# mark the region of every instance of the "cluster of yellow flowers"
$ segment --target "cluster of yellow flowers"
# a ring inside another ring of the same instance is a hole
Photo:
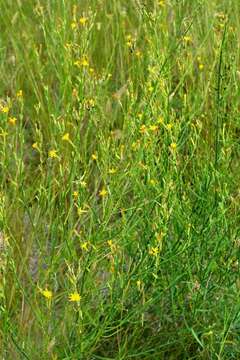
[[[71,302],[80,302],[81,298],[80,294],[78,292],[74,292],[69,294],[68,299]],[[43,290],[44,289],[40,289],[41,294],[48,300],[51,300],[53,297],[53,292],[50,290],[46,288]]]
[[[142,134],[147,134],[148,130],[150,132],[157,132],[159,130],[159,126],[157,124],[153,124],[148,127],[144,124],[140,126],[139,132]]]
[[[79,21],[74,20],[71,24],[71,28],[74,30],[78,28],[78,25],[83,26],[85,26],[87,24],[88,18],[84,16],[82,16],[79,20]]]
[[[82,58],[75,61],[74,64],[75,66],[80,67],[85,67],[85,68],[89,67],[89,61],[87,57],[85,56],[82,57]]]
[[[11,109],[11,105],[13,105],[7,101],[6,102],[0,103],[0,113],[8,115]],[[8,123],[13,126],[16,125],[17,121],[17,118],[13,116],[9,116],[8,119]],[[16,94],[16,98],[20,100],[23,98],[23,92],[22,90],[18,90]]]
[[[160,251],[159,247],[151,247],[149,250],[149,254],[153,256],[157,256],[160,252]]]

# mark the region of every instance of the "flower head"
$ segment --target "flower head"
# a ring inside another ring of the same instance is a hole
[[[82,250],[87,251],[89,250],[89,246],[90,246],[89,242],[86,241],[82,243],[81,246]]]
[[[142,124],[144,125],[141,125],[139,132],[143,134],[146,133],[147,129],[146,125]]]
[[[75,293],[71,293],[69,296],[69,301],[72,302],[80,302],[81,298],[80,294],[77,292],[73,292]]]
[[[16,117],[9,117],[8,121],[10,125],[15,125],[17,120]]]
[[[126,36],[126,41],[127,39],[126,43],[129,48],[131,48],[133,46],[134,42],[134,40],[130,34]]]
[[[78,98],[78,91],[75,87],[72,91],[72,96],[76,98],[77,96]]]
[[[103,198],[107,196],[108,192],[107,192],[106,188],[102,188],[99,193],[99,196]]]
[[[163,124],[164,122],[164,120],[162,116],[159,116],[158,118],[158,122],[159,124]]]
[[[75,21],[71,23],[71,27],[73,30],[76,29],[77,25],[77,23]]]
[[[137,287],[140,292],[141,288],[141,280],[137,280],[136,285],[137,283]]]
[[[87,186],[87,185],[86,181],[80,181],[80,184],[82,188],[86,188]]]
[[[187,35],[183,37],[183,39],[186,44],[190,44],[192,41],[192,40],[191,36],[187,36]]]
[[[150,131],[155,132],[158,130],[158,126],[153,124],[154,125],[150,125],[149,128]]]
[[[74,64],[75,65],[79,67],[89,67],[89,62],[86,56],[85,56],[80,59],[75,61]]]
[[[85,210],[82,208],[78,208],[77,210],[78,216],[80,216],[85,213],[87,213],[87,210]]]
[[[149,250],[149,254],[153,256],[157,256],[159,254],[160,250],[158,247],[151,247]]]
[[[83,16],[83,18],[82,16],[79,20],[79,22],[81,25],[85,25],[88,19],[87,18]]]
[[[95,106],[95,102],[93,98],[91,98],[87,100],[86,99],[85,104],[86,108],[89,109],[93,108]]]
[[[62,140],[65,141],[69,141],[70,140],[70,136],[69,133],[65,133],[62,137]]]
[[[19,90],[18,91],[16,94],[17,97],[19,98],[23,97],[23,91],[21,89]]]
[[[93,153],[91,156],[92,160],[96,161],[98,157],[97,154],[98,153]]]
[[[116,168],[110,168],[108,172],[110,173],[108,174],[114,174],[118,171],[117,170]]]
[[[78,191],[74,191],[73,194],[74,199],[76,200],[77,199],[79,195]]]
[[[87,58],[83,58],[81,61],[81,65],[84,67],[88,67],[89,66],[89,62],[88,62]]]
[[[53,149],[49,151],[48,154],[49,158],[57,158],[57,150]]]
[[[111,239],[107,241],[107,243],[111,250],[113,252],[117,250],[117,247],[115,243],[114,245],[113,239],[112,241]]]
[[[38,149],[38,145],[36,141],[35,143],[32,144],[32,148],[34,149]]]
[[[6,115],[9,111],[9,107],[6,105],[3,106],[2,105],[0,109],[2,113],[6,113]]]
[[[46,288],[45,289],[45,290],[40,289],[41,294],[47,299],[49,300],[52,299],[53,295],[52,291],[51,291]]]
[[[171,130],[173,126],[173,124],[172,123],[168,123],[166,126],[167,130]]]
[[[175,151],[177,147],[177,144],[174,142],[173,141],[170,145],[170,149],[173,151]]]

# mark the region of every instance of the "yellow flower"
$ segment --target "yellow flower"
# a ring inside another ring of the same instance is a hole
[[[65,133],[62,137],[62,140],[65,141],[69,141],[70,140],[70,136],[69,133]]]
[[[98,158],[97,154],[95,153],[94,152],[91,156],[92,160],[96,161]]]
[[[47,299],[50,300],[53,296],[53,295],[52,291],[51,291],[46,288],[45,290],[40,289],[41,294]]]
[[[86,57],[84,57],[83,59],[82,57],[81,64],[83,67],[88,67],[89,65],[89,63]]]
[[[151,247],[149,250],[149,254],[153,256],[157,256],[159,253],[159,248],[157,247]]]
[[[81,65],[81,61],[80,60],[76,60],[74,63],[75,66],[80,67]]]
[[[127,42],[126,43],[129,48],[133,46],[134,42],[134,41],[131,35],[127,35],[126,38]]]
[[[204,65],[200,56],[197,57],[198,67],[201,72],[204,68]]]
[[[94,99],[91,98],[87,100],[86,99],[85,104],[86,108],[89,109],[93,108],[95,106],[95,102]]]
[[[158,121],[159,124],[163,124],[164,122],[164,120],[162,116],[159,116]]]
[[[75,293],[71,293],[69,296],[69,301],[72,302],[80,302],[81,298],[80,294],[77,292],[73,292]]]
[[[158,72],[157,67],[158,66],[148,66],[148,69],[149,73],[154,74],[152,75],[157,75],[157,70]],[[149,84],[150,85],[151,85],[150,81]]]
[[[58,157],[57,154],[57,150],[53,149],[48,152],[48,156],[51,158],[57,158]]]
[[[32,148],[34,149],[38,149],[38,145],[36,141],[35,143],[32,144]]]
[[[16,94],[16,95],[18,98],[23,97],[23,91],[20,89]]]
[[[108,193],[106,189],[105,188],[101,188],[103,189],[99,192],[99,196],[103,197],[102,198],[106,197]]]
[[[87,18],[83,16],[83,18],[82,16],[79,20],[79,22],[81,25],[85,25],[88,19]]]
[[[78,216],[80,216],[85,213],[87,213],[87,210],[81,209],[83,208],[78,208],[77,210]]]
[[[8,120],[9,124],[14,125],[15,125],[17,120],[16,117],[10,117]]]
[[[174,151],[176,150],[177,146],[178,145],[174,142],[173,141],[170,145],[170,149]]]
[[[77,89],[74,88],[72,91],[72,96],[76,98],[77,96],[78,98],[78,93]]]
[[[80,184],[82,188],[86,188],[87,184],[85,181],[80,181]]]
[[[81,66],[86,67],[90,66],[89,65],[89,63],[86,57],[81,58],[83,59],[77,60],[75,61],[74,64],[75,65],[79,67]]]
[[[71,43],[67,43],[64,45],[66,49],[70,50],[71,49],[73,44]]]
[[[88,100],[88,105],[92,107],[96,106],[95,105],[95,103],[94,98],[93,100],[92,98]]]
[[[9,107],[7,106],[1,106],[1,112],[6,113],[10,112],[9,111]]]
[[[171,130],[173,126],[172,123],[168,123],[166,126],[167,130]]]
[[[149,130],[153,132],[156,132],[158,130],[158,126],[156,125],[150,125]]]
[[[142,125],[140,128],[139,132],[140,130],[140,134],[141,132],[142,134],[146,133],[147,130],[146,125]]]
[[[74,30],[77,26],[77,23],[76,22],[72,22],[71,24],[71,28]]]
[[[110,247],[113,245],[113,241],[112,240],[108,240],[107,242]]]
[[[138,281],[136,282],[138,290],[140,291],[141,287],[141,281],[140,280],[136,280]]]
[[[153,179],[151,179],[150,178],[149,183],[154,186],[155,185],[157,184],[157,181]]]
[[[137,55],[135,56],[139,58],[143,55],[142,54],[140,50],[136,50],[135,55]]]
[[[190,44],[192,41],[192,40],[191,36],[184,36],[183,39],[186,44]]]
[[[77,199],[79,194],[78,191],[74,191],[73,194],[74,199]]]
[[[132,143],[131,146],[134,151],[136,151],[140,146],[140,142],[138,139],[137,141]]]
[[[110,168],[108,172],[110,173],[108,174],[115,174],[117,171],[118,170],[114,168]]]
[[[90,250],[89,249],[88,246],[89,248],[89,243],[87,242],[85,242],[81,244],[81,248],[86,251]]]
[[[107,242],[109,246],[110,247],[112,252],[116,251],[117,248],[113,241],[114,240],[108,240]]]
[[[152,85],[148,85],[148,90],[151,94],[153,92],[154,88]]]

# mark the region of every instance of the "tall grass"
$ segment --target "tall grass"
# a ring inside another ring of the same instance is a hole
[[[239,98],[240,64],[239,60],[240,4],[238,0],[109,1],[39,0],[0,0],[0,69],[1,73],[0,92],[0,301],[0,359],[81,359],[85,360],[102,359],[238,359],[240,355],[239,251],[240,245],[239,208],[240,199],[239,142],[240,127],[239,114]]]

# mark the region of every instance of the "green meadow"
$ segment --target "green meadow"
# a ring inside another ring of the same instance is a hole
[[[0,314],[0,360],[208,360],[240,360],[240,279],[239,275],[240,233],[240,0],[0,0]]]

